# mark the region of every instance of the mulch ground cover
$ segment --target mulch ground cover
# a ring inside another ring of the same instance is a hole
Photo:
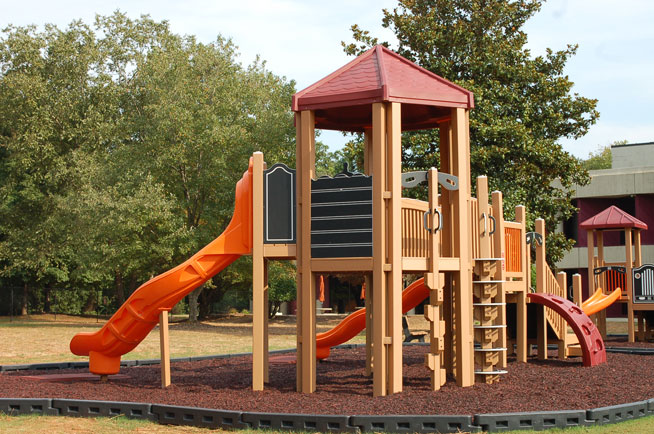
[[[249,356],[172,364],[172,385],[164,390],[160,388],[160,365],[123,368],[120,373],[127,376],[104,383],[82,379],[68,382],[45,382],[23,377],[33,375],[47,375],[55,372],[31,371],[0,373],[0,397],[27,398],[60,398],[154,403],[253,412],[365,415],[370,414],[467,414],[596,408],[654,398],[654,355],[643,355],[607,353],[607,363],[591,368],[583,367],[579,357],[566,360],[550,359],[543,361],[530,358],[528,363],[518,363],[509,357],[508,373],[497,384],[479,384],[466,388],[457,387],[452,377],[437,393],[429,390],[429,372],[423,364],[427,346],[405,346],[404,351],[404,387],[401,393],[384,397],[372,397],[372,380],[365,376],[365,349],[334,349],[328,359],[318,364],[316,394],[300,394],[295,391],[296,365],[283,359],[270,365],[270,383],[263,392],[252,392],[251,387],[251,360]],[[643,344],[629,345],[621,339],[609,339],[606,346],[643,346]],[[88,372],[83,370],[61,370],[57,374]]]

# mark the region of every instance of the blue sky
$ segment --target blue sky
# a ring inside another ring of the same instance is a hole
[[[175,33],[196,35],[201,42],[213,41],[218,34],[232,38],[240,50],[242,63],[249,64],[258,53],[274,73],[296,80],[299,91],[351,60],[342,51],[340,40],[350,41],[350,26],[356,23],[382,40],[394,41],[392,33],[381,27],[382,8],[392,9],[398,2],[392,0],[332,0],[325,2],[306,0],[242,0],[238,1],[208,0],[175,1],[163,0],[61,0],[57,2],[41,0],[24,0],[3,5],[0,26],[53,23],[63,27],[75,18],[91,23],[96,13],[105,15],[119,9],[134,18],[147,13],[157,20],[168,20]],[[573,91],[583,96],[599,100],[600,119],[585,137],[576,141],[562,141],[564,148],[578,157],[586,157],[588,153],[617,140],[626,140],[630,143],[654,141],[654,83],[652,79],[654,68],[654,2],[647,0],[549,0],[537,15],[528,22],[525,29],[529,36],[529,47],[534,55],[545,54],[545,48],[562,49],[568,44],[579,44],[578,54],[568,62],[566,72],[575,84]],[[344,141],[338,133],[322,135],[322,140],[336,150]]]

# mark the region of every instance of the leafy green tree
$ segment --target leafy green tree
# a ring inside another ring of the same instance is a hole
[[[556,262],[573,243],[555,231],[558,222],[567,219],[575,210],[571,204],[569,188],[574,184],[585,185],[589,178],[578,160],[562,149],[558,139],[582,137],[599,116],[596,107],[597,101],[572,93],[573,82],[563,73],[567,60],[576,53],[577,46],[571,45],[560,51],[546,50],[546,54],[534,57],[525,46],[528,37],[522,28],[526,21],[541,9],[542,0],[400,0],[392,11],[384,10],[382,26],[393,31],[398,41],[396,52],[427,69],[473,92],[475,97],[475,107],[470,116],[471,162],[473,176],[489,174],[490,188],[504,191],[506,207],[505,212],[510,219],[515,205],[522,204],[527,207],[531,224],[536,217],[543,217],[547,223],[549,261]],[[437,166],[439,159],[437,134],[432,131],[404,134],[403,162],[405,167],[414,170]],[[378,40],[354,24],[352,29],[355,42],[344,46],[347,53],[356,54],[376,44]],[[552,180],[559,178],[563,187],[553,187]]]
[[[94,146],[104,133],[111,129],[111,104],[104,104],[107,94],[112,93],[111,79],[103,71],[104,61],[90,28],[80,22],[73,22],[65,31],[47,25],[44,31],[38,32],[35,27],[10,27],[4,30],[0,39],[0,161],[2,182],[0,187],[0,260],[2,267],[0,274],[4,277],[18,277],[25,282],[45,287],[69,281],[72,258],[76,255],[67,242],[72,235],[65,227],[57,211],[58,199],[83,182],[70,157],[76,150]]]
[[[296,267],[289,261],[271,261],[269,264],[268,312],[269,318],[273,318],[280,310],[282,303],[294,300],[296,296]]]
[[[599,147],[597,151],[593,152],[590,152],[588,158],[582,161],[582,164],[585,169],[590,170],[610,169],[612,166],[612,156],[611,147],[616,146],[621,146],[626,144],[629,142],[626,140],[618,140],[605,147]]]
[[[77,21],[64,30],[48,25],[41,33],[34,27],[5,29],[0,45],[0,276],[45,286],[56,284],[112,288],[119,303],[142,282],[175,265],[205,245],[225,228],[232,215],[235,183],[246,169],[252,151],[263,150],[268,161],[294,162],[294,131],[290,102],[295,84],[268,72],[260,59],[246,67],[237,62],[238,53],[232,42],[221,37],[206,45],[190,37],[173,34],[166,22],[156,22],[146,16],[134,21],[119,12],[106,17],[97,17],[93,28]]]

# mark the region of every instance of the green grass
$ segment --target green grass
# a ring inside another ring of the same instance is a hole
[[[134,420],[123,417],[105,418],[79,418],[48,416],[7,416],[0,413],[0,432],[25,433],[61,434],[73,432],[78,433],[110,434],[121,433],[165,433],[215,433],[232,432],[223,430],[209,430],[204,428],[160,425],[151,421]],[[579,434],[583,433],[596,434],[644,434],[654,432],[654,416],[649,416],[644,418],[608,425],[562,429],[552,429],[540,432],[551,433]],[[264,432],[253,430],[242,430],[238,433],[248,434]],[[275,431],[265,430],[267,434],[287,433],[287,431]],[[533,432],[533,431],[509,431],[508,434],[513,434]]]

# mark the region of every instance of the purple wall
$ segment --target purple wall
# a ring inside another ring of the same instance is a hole
[[[635,217],[648,225],[648,230],[641,230],[641,243],[644,245],[654,245],[654,194],[650,194],[648,195],[638,195],[635,199]]]

